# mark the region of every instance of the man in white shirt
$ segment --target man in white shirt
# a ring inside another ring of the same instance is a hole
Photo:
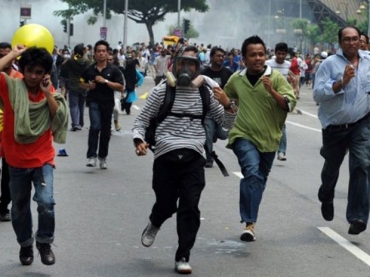
[[[165,78],[165,74],[167,73],[168,69],[168,61],[169,61],[171,57],[170,55],[166,55],[167,51],[163,47],[160,51],[160,55],[157,57],[155,59],[153,64],[156,72],[155,85],[158,85],[163,78]]]
[[[291,62],[285,60],[287,56],[288,52],[288,45],[283,42],[276,44],[275,49],[275,56],[271,59],[266,61],[265,64],[270,66],[273,70],[277,70],[286,78],[291,85],[294,79],[295,82],[294,73],[290,72]],[[278,151],[277,159],[281,161],[286,161],[286,149],[287,145],[286,126],[284,125]]]

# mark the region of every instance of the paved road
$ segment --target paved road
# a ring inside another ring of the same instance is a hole
[[[335,200],[335,220],[329,223],[321,219],[320,206],[316,196],[321,168],[323,162],[319,154],[321,143],[320,125],[316,117],[317,107],[312,99],[310,90],[303,88],[297,108],[304,114],[290,114],[287,121],[288,149],[287,162],[275,161],[260,210],[260,216],[256,229],[257,241],[249,243],[240,242],[239,237],[243,226],[239,223],[238,204],[240,170],[234,154],[224,147],[225,141],[217,142],[215,149],[231,173],[230,177],[224,178],[218,168],[206,169],[207,184],[201,200],[202,224],[191,256],[192,276],[242,276],[307,277],[330,276],[342,277],[355,276],[370,276],[369,263],[370,246],[368,230],[358,236],[347,235],[348,226],[345,216],[348,176],[347,162],[343,165]],[[0,223],[0,277],[20,276],[31,277],[58,276],[62,277],[177,276],[173,269],[177,240],[174,217],[164,224],[151,248],[141,246],[140,237],[147,220],[154,198],[150,182],[153,156],[135,157],[130,131],[134,118],[140,111],[133,108],[131,116],[119,115],[124,130],[112,134],[107,170],[86,167],[87,127],[79,132],[69,132],[67,144],[63,146],[55,145],[56,149],[65,148],[69,157],[56,157],[55,183],[56,213],[56,236],[54,249],[57,264],[49,267],[42,265],[38,256],[30,267],[21,266],[18,259],[18,246],[10,223]],[[146,93],[153,82],[147,78],[143,87],[139,89],[139,94]],[[144,99],[135,103],[139,110],[144,104]],[[33,204],[35,226],[37,222],[34,202]]]

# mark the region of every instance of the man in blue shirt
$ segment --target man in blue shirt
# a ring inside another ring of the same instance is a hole
[[[355,27],[346,27],[339,30],[338,37],[340,48],[337,53],[324,60],[317,71],[314,88],[314,101],[320,104],[318,114],[322,127],[323,145],[320,152],[325,161],[321,174],[322,183],[318,193],[318,198],[322,202],[321,211],[325,220],[330,221],[334,218],[334,207],[333,203],[335,188],[339,175],[340,167],[347,152],[349,152],[349,169],[350,175],[346,216],[350,225],[348,233],[354,235],[361,233],[366,229],[369,215],[369,192],[370,170],[370,123],[369,104],[370,80],[369,76],[370,68],[370,56],[360,51],[360,31]]]

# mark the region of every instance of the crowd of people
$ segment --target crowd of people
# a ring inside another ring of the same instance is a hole
[[[122,129],[119,119],[120,110],[130,116],[132,103],[138,100],[136,88],[142,84],[145,76],[152,76],[155,85],[136,119],[132,130],[135,153],[139,156],[145,156],[151,150],[154,156],[152,185],[155,195],[155,201],[141,237],[142,245],[150,247],[164,222],[176,212],[178,247],[174,258],[176,271],[181,274],[191,274],[190,256],[200,225],[199,200],[206,184],[205,169],[212,167],[216,156],[212,146],[218,139],[228,140],[227,147],[233,151],[241,169],[239,212],[243,229],[239,239],[248,242],[255,241],[259,207],[274,160],[287,161],[287,139],[285,122],[289,112],[293,111],[300,97],[300,89],[303,85],[312,90],[322,128],[323,144],[320,153],[324,161],[318,193],[323,218],[329,221],[334,219],[334,197],[341,164],[349,152],[350,172],[347,218],[350,225],[348,234],[357,235],[366,230],[370,208],[369,196],[370,144],[369,85],[370,57],[368,49],[369,39],[355,27],[345,27],[338,31],[339,50],[334,53],[315,49],[313,54],[302,55],[283,42],[277,43],[274,49],[268,49],[260,36],[252,36],[245,39],[240,49],[226,50],[219,46],[191,44],[183,38],[173,45],[156,44],[151,47],[142,44],[136,49],[124,48],[120,42],[114,49],[103,39],[93,45],[78,44],[71,50],[67,46],[50,54],[43,48],[16,46],[12,49],[9,43],[0,43],[0,120],[2,169],[1,175],[0,221],[11,221],[20,247],[19,258],[22,265],[31,265],[34,259],[33,244],[35,239],[43,265],[55,264],[55,255],[51,248],[54,237],[55,223],[53,189],[53,172],[55,152],[53,142],[65,143],[69,123],[71,132],[78,132],[85,126],[84,113],[87,105],[90,124],[87,141],[86,166],[106,169],[112,122],[116,132]],[[38,230],[33,234],[30,204],[32,183],[35,189],[33,200],[37,202],[39,218]],[[153,131],[153,141],[147,141],[148,130]]]

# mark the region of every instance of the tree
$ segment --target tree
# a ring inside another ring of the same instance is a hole
[[[340,29],[338,24],[332,21],[328,18],[322,22],[323,28],[323,32],[321,36],[320,37],[319,36],[320,42],[329,43],[332,52],[334,52],[334,43],[337,42],[338,39],[337,34],[339,29]]]
[[[321,32],[318,25],[316,24],[309,24],[307,27],[307,35],[306,35],[310,42],[314,45],[318,42],[319,42],[319,35]]]
[[[148,31],[150,43],[154,45],[154,39],[153,26],[159,22],[164,21],[167,13],[173,13],[178,11],[178,1],[170,0],[133,0],[129,1],[127,17],[139,24],[145,24]],[[67,10],[54,11],[54,15],[64,17],[85,13],[92,8],[95,16],[90,18],[87,23],[93,25],[96,21],[96,16],[103,13],[103,0],[61,0],[61,1],[69,4],[70,8]],[[186,11],[186,12],[194,9],[199,12],[204,12],[208,11],[209,7],[205,0],[181,0],[181,10]],[[106,18],[110,18],[112,12],[119,14],[124,14],[124,1],[120,0],[107,0]]]
[[[304,39],[308,34],[308,20],[304,19],[296,19],[291,23],[294,30],[293,30],[295,34],[299,38],[300,44],[300,49],[302,52],[302,43]]]

